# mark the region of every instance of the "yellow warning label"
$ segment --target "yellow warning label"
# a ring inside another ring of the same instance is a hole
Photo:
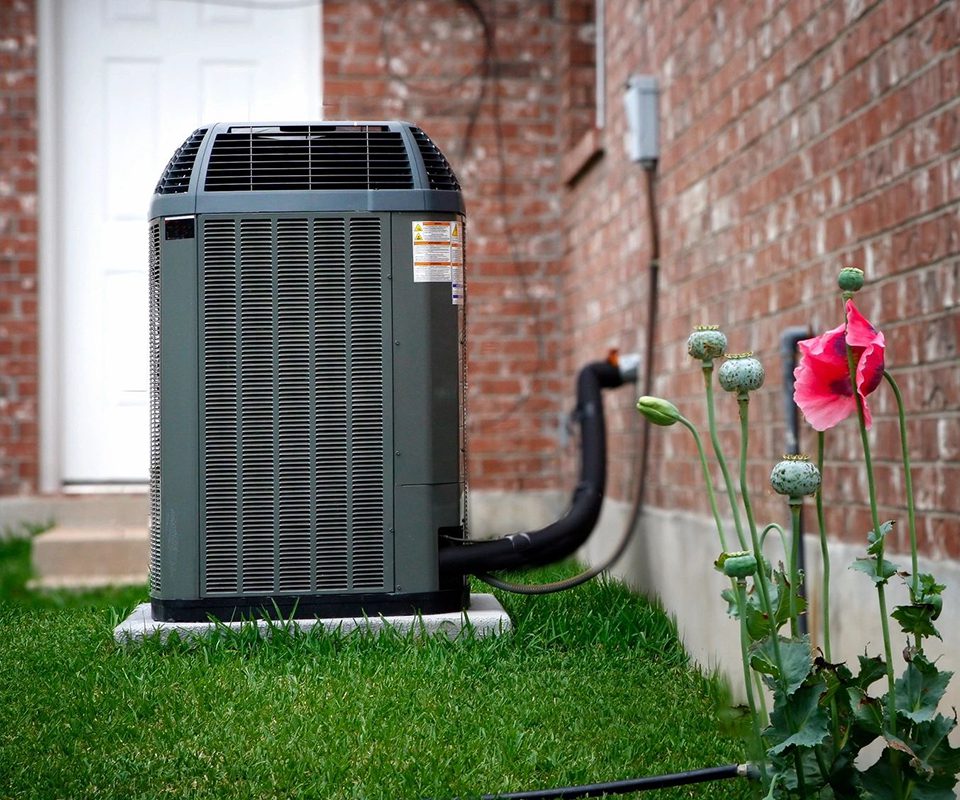
[[[452,252],[452,226],[460,227],[449,221],[413,221],[413,256],[414,282],[451,282],[452,266],[454,262],[454,256]]]

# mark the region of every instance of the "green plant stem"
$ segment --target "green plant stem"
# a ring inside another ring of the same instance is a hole
[[[708,418],[708,423],[713,449],[723,477],[741,549],[746,550],[748,546],[741,520],[733,482],[721,446],[717,432],[715,416],[715,407],[712,381],[713,369],[712,362],[705,362],[702,369],[704,379]]]
[[[815,495],[815,501],[821,550],[822,574],[823,629],[822,635],[824,654],[826,661],[832,664],[832,655],[830,633],[830,558],[826,531],[822,493],[823,485],[822,481],[824,460],[825,444],[824,432],[820,431],[818,435],[817,466],[821,476],[821,484]],[[835,758],[839,751],[840,729],[836,699],[832,697],[830,703],[831,712],[833,749]]]
[[[771,642],[774,659],[778,671],[780,684],[785,698],[787,693],[775,614],[771,604],[760,542],[752,509],[747,481],[747,464],[749,433],[749,395],[745,392],[738,395],[738,402],[741,432],[739,475],[741,494],[758,568],[756,577],[764,608],[771,625]],[[799,751],[795,751],[795,763],[797,775],[799,796],[806,797],[805,783]],[[786,711],[788,725],[793,733],[796,729],[792,717],[787,707]]]
[[[759,673],[754,673],[754,677],[755,685],[759,699],[761,714],[760,723],[764,727],[768,724],[769,716],[764,689]]]
[[[778,533],[784,553],[784,557],[786,558],[789,552],[789,547],[786,538],[786,534],[782,526],[776,523],[769,523],[763,530],[760,535],[761,548],[765,546],[765,542],[768,535],[771,531],[775,531]]]
[[[768,615],[772,628],[772,638],[774,655],[779,670],[781,666],[778,636],[775,626],[775,615],[770,600],[769,591],[762,552],[762,545],[758,535],[747,484],[746,466],[748,443],[748,410],[749,400],[747,396],[738,397],[741,428],[740,478],[740,488],[749,530],[757,564],[756,581],[760,591],[764,612]]]
[[[893,391],[897,406],[906,494],[909,532],[911,548],[912,579],[911,583],[912,601],[917,603],[920,593],[919,581],[918,552],[914,498],[904,405],[902,395],[897,383],[889,372],[884,371],[883,375]],[[918,649],[920,645],[920,637],[918,636]]]
[[[740,611],[739,619],[740,625],[740,642],[746,694],[751,715],[755,740],[756,755],[761,773],[763,783],[766,784],[766,770],[763,743],[757,705],[754,694],[748,651],[749,637],[746,620],[747,595],[746,590],[746,580],[742,578],[736,581],[736,589]]]
[[[696,444],[711,507],[723,552],[728,552],[725,534],[712,485],[709,469],[701,439],[695,427],[691,422],[681,415],[679,420],[692,434]]]
[[[791,635],[795,637],[799,636],[799,602],[800,574],[799,569],[800,549],[803,545],[800,521],[802,501],[791,498],[790,502],[792,539],[792,544],[789,554],[790,585],[790,594],[789,598]]]
[[[830,633],[830,558],[826,531],[822,492],[823,487],[823,482],[815,494],[815,501],[821,549],[822,571],[822,578],[823,630],[822,634],[825,657],[827,661],[832,663],[832,657]],[[824,432],[818,432],[817,468],[821,475],[822,481],[824,457]]]
[[[881,580],[877,584],[877,590],[885,654],[888,689],[887,694],[887,710],[890,733],[896,738],[897,732],[897,719],[895,689],[895,680],[885,592],[885,582],[882,578],[883,572],[884,544],[881,538],[877,554],[877,575]],[[852,391],[856,407],[868,486],[870,511],[874,531],[877,537],[881,536],[876,490],[871,451],[866,425],[862,398],[857,390],[856,373],[856,364],[852,349],[848,343],[846,347],[848,367]],[[894,779],[894,788],[896,797],[903,798],[899,769],[899,753],[891,748],[891,762]]]

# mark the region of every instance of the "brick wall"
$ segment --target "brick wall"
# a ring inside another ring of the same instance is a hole
[[[0,4],[0,495],[29,492],[36,488],[38,472],[37,399],[37,237],[36,38],[33,2],[25,0],[3,0]]]
[[[559,69],[558,53],[569,59],[573,44],[567,28],[584,25],[582,12],[567,9],[583,3],[481,1],[479,17],[466,2],[431,1],[352,0],[324,3],[324,93],[326,118],[356,119],[407,118],[421,125],[451,160],[465,191],[468,219],[468,316],[471,448],[470,479],[472,487],[517,490],[543,489],[557,485],[560,463],[557,457],[559,413],[567,408],[572,389],[560,366],[561,326],[560,290],[563,262],[562,203],[558,179],[564,116],[580,114],[589,100],[582,91],[575,103]]]
[[[593,131],[593,0],[479,0],[479,17],[470,3],[435,0],[327,0],[324,5],[324,75],[327,118],[408,118],[421,124],[451,158],[464,186],[469,218],[469,316],[473,487],[518,490],[568,487],[576,459],[559,436],[577,366],[614,348],[643,350],[649,255],[644,171],[622,155],[624,127],[620,90],[631,72],[654,73],[662,81],[662,156],[656,194],[662,236],[660,321],[655,354],[658,392],[674,399],[698,422],[703,421],[699,373],[684,352],[689,327],[700,322],[723,324],[735,350],[755,350],[768,366],[768,386],[756,396],[750,470],[762,518],[782,517],[782,506],[759,488],[784,445],[777,343],[782,328],[803,323],[818,331],[838,323],[833,279],[839,264],[860,264],[871,278],[860,305],[887,332],[889,361],[915,414],[910,427],[923,538],[928,554],[960,557],[960,517],[952,500],[960,489],[960,381],[957,307],[960,285],[960,4],[904,0],[877,2],[624,0],[606,3],[606,128]],[[37,488],[35,9],[30,0],[0,0],[0,494]],[[705,511],[691,444],[680,432],[656,430],[646,499],[657,506]],[[845,454],[856,451],[856,428],[849,422],[828,437],[831,483],[845,499],[831,510],[831,526],[842,538],[857,539],[868,526],[862,481]],[[610,397],[611,496],[628,500],[634,491],[640,430],[629,389]],[[875,443],[885,516],[902,516],[894,412],[885,391],[875,399]],[[722,436],[732,454],[736,438],[733,403],[720,397]]]
[[[606,4],[608,125],[601,140],[606,151],[567,193],[568,251],[564,296],[571,364],[603,345],[636,337],[645,320],[646,263],[649,251],[642,168],[625,162],[622,145],[624,126],[619,90],[632,72],[656,73],[661,82],[662,153],[658,189],[662,242],[660,323],[657,329],[657,393],[671,398],[699,423],[705,422],[699,370],[684,352],[686,335],[698,323],[722,324],[734,350],[754,350],[767,366],[767,384],[752,403],[751,476],[761,519],[783,519],[783,505],[762,488],[784,442],[778,338],[787,325],[809,325],[817,332],[840,323],[834,276],[841,265],[862,265],[870,282],[857,299],[862,310],[887,333],[889,369],[900,383],[913,417],[909,425],[922,544],[929,555],[960,557],[960,353],[960,3],[893,0],[885,2],[769,2],[633,0]],[[847,541],[860,541],[870,526],[863,479],[847,456],[860,448],[855,422],[849,421],[827,435],[831,531]],[[673,429],[656,431],[647,498],[659,507],[706,511],[690,437]],[[872,402],[876,423],[873,435],[883,517],[905,519],[895,412],[888,392],[881,388]],[[615,416],[613,490],[623,492],[636,448],[627,420]],[[717,398],[728,455],[736,452],[736,406],[730,397]],[[805,427],[804,446],[815,449],[815,435]]]

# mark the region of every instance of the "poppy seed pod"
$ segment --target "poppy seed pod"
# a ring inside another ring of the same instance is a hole
[[[749,577],[755,574],[757,570],[757,563],[756,558],[752,552],[748,551],[740,551],[732,553],[725,553],[718,559],[717,566],[726,576],[739,579]]]
[[[775,465],[771,473],[770,482],[773,489],[778,493],[795,499],[814,494],[821,485],[821,476],[817,466],[803,456],[786,456]]]
[[[678,409],[672,403],[659,397],[641,396],[637,403],[637,410],[651,423],[662,426],[669,426],[674,424],[682,418]]]
[[[720,367],[718,371],[719,383],[724,390],[740,394],[756,390],[763,385],[765,374],[761,363],[749,353],[728,355],[726,360]]]
[[[864,281],[864,273],[861,269],[853,267],[845,267],[839,271],[838,282],[839,288],[844,292],[855,292],[862,288]]]
[[[715,358],[721,357],[724,353],[727,345],[726,336],[720,331],[718,326],[697,326],[687,339],[687,349],[690,356],[701,361],[710,362]]]

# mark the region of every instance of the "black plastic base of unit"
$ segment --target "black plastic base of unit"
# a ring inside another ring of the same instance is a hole
[[[235,621],[253,618],[280,619],[305,619],[351,617],[402,616],[453,612],[465,610],[469,605],[469,586],[464,586],[431,592],[409,593],[316,594],[302,595],[254,596],[229,596],[192,599],[151,599],[152,616],[155,621],[170,622],[205,622],[211,619]]]

